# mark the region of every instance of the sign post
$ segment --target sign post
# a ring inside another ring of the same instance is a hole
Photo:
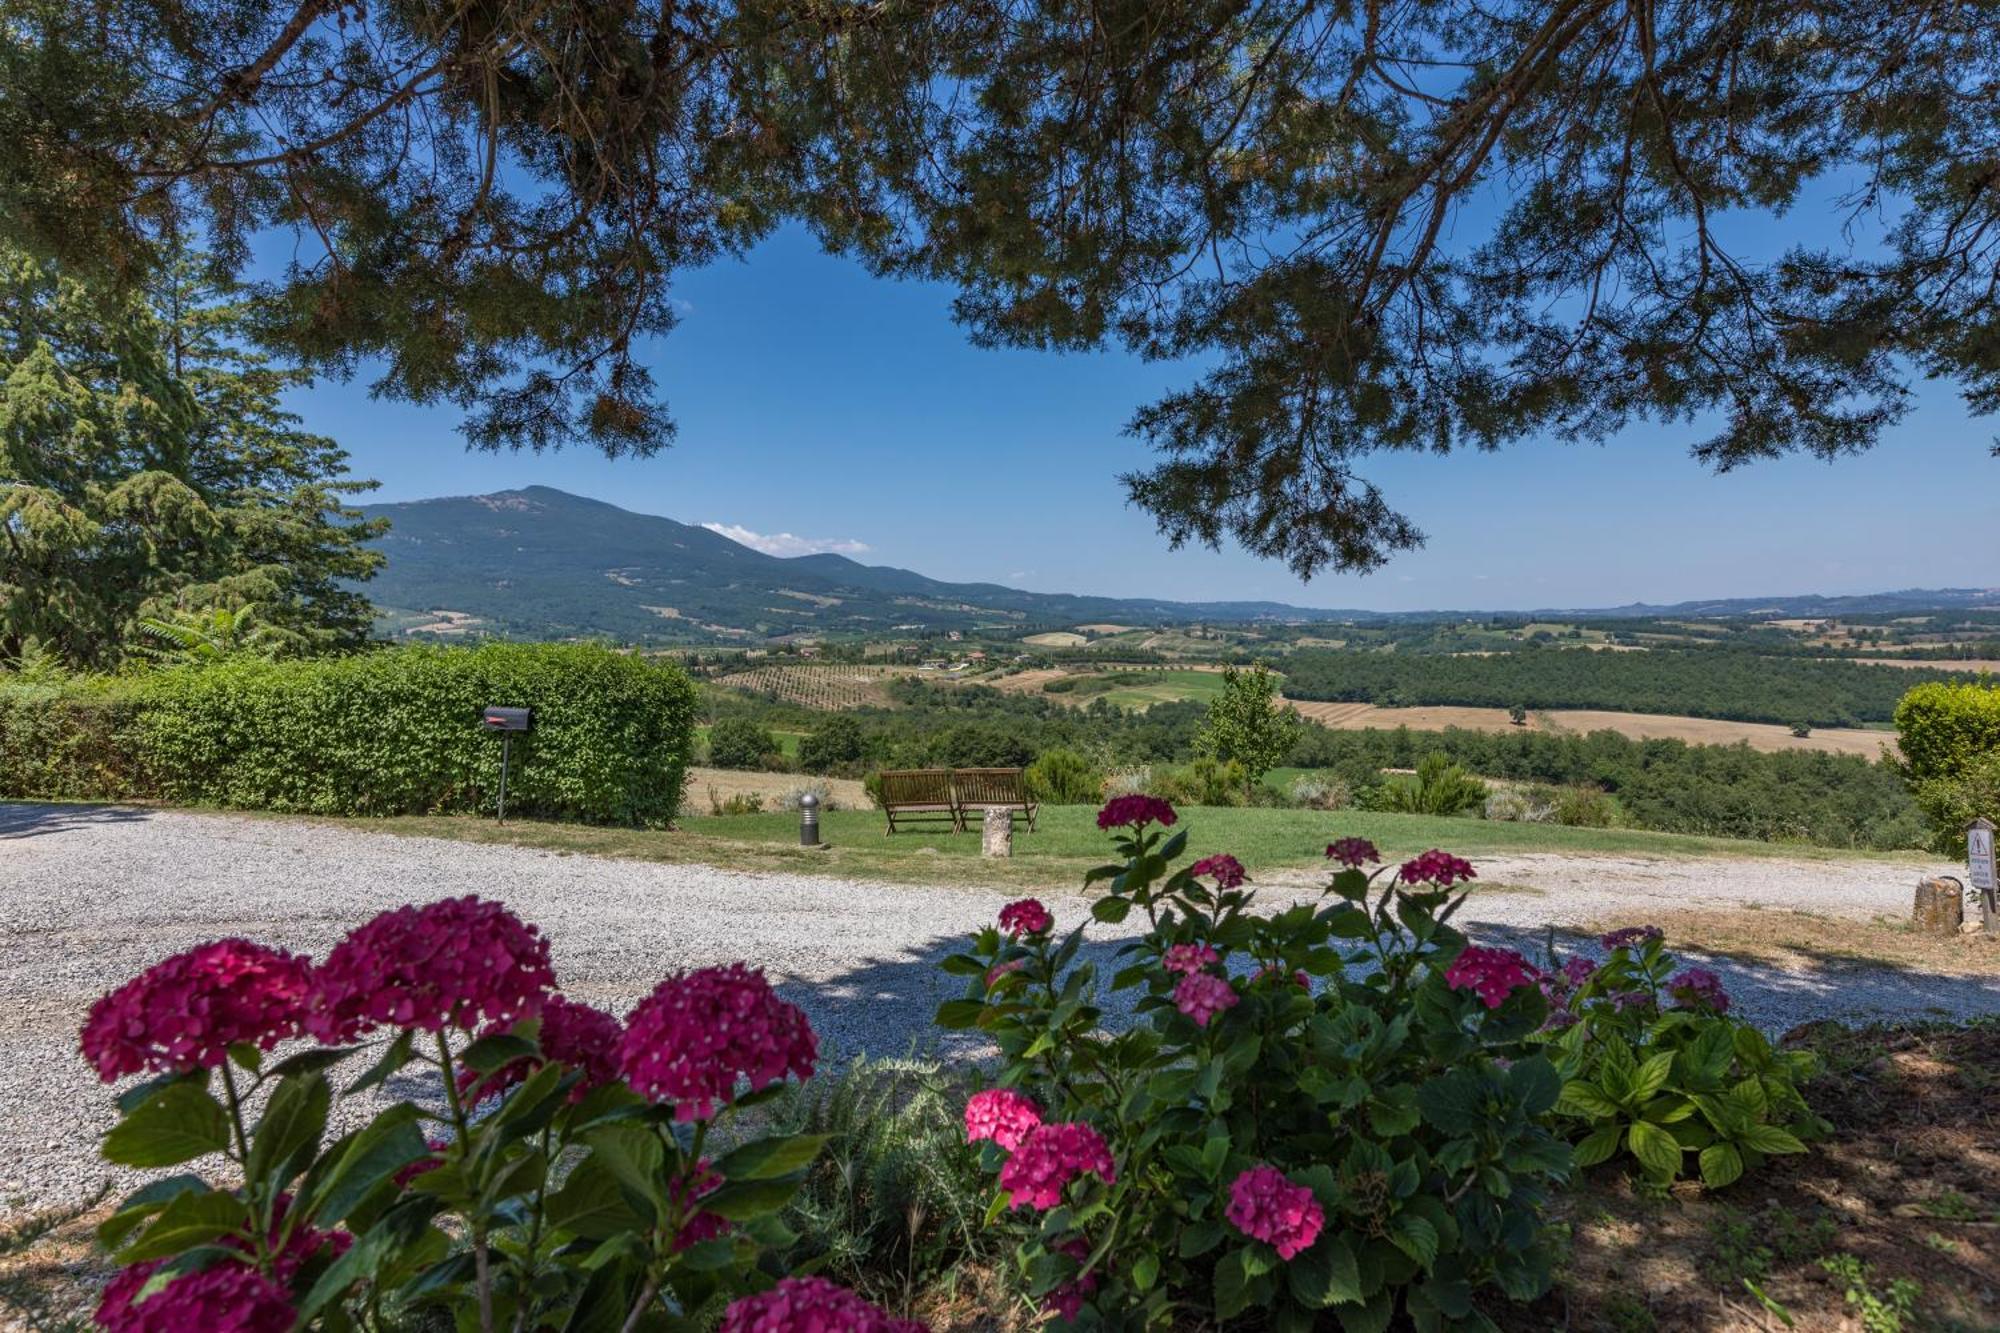
[[[1974,820],[1967,828],[1967,851],[1968,881],[1979,897],[1984,928],[1990,931],[2000,922],[2000,899],[1996,899],[1995,824],[1983,816]]]

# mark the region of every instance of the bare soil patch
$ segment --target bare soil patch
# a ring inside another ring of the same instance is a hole
[[[1789,728],[1771,724],[1602,710],[1553,709],[1531,712],[1525,729],[1557,733],[1583,733],[1608,729],[1636,739],[1676,739],[1692,744],[1728,745],[1746,741],[1753,749],[1770,752],[1801,750],[1853,754],[1875,759],[1884,746],[1894,746],[1894,733],[1861,729],[1816,729],[1804,739],[1791,735]],[[1450,728],[1502,732],[1515,729],[1505,708],[1434,706],[1392,708],[1363,703],[1286,700],[1304,716],[1334,730],[1386,729],[1439,730]]]

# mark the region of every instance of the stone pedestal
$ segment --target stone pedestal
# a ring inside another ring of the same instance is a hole
[[[1011,858],[1013,822],[1012,810],[1003,809],[989,809],[984,812],[982,831],[982,856],[990,858]]]
[[[1964,919],[1964,888],[1957,879],[1949,877],[1921,879],[1916,889],[1912,917],[1912,929],[1918,933],[1939,934],[1958,934]]]

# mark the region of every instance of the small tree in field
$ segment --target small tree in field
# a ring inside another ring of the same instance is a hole
[[[1226,762],[1234,761],[1243,767],[1245,796],[1263,775],[1284,760],[1296,742],[1302,721],[1296,710],[1278,699],[1278,678],[1260,663],[1246,670],[1224,667],[1222,693],[1211,703],[1196,742],[1197,753]]]
[[[1508,713],[1511,724],[1515,726],[1525,726],[1528,718],[1528,711],[1524,704],[1516,704],[1509,708]]]

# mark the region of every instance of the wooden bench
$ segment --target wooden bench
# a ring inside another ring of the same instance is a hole
[[[977,811],[982,817],[987,810],[1003,809],[1024,816],[1030,833],[1036,831],[1037,805],[1030,798],[1026,788],[1024,770],[1017,768],[976,768],[952,770],[952,781],[961,827],[965,826],[968,816]]]
[[[925,769],[921,770],[885,770],[880,773],[880,801],[887,820],[886,834],[893,835],[900,825],[947,823],[954,832],[963,830],[962,816],[954,796],[952,769]]]

